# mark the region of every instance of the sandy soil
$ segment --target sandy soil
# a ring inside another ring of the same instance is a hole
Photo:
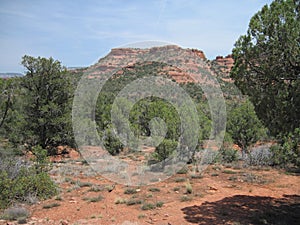
[[[59,195],[52,198],[27,207],[31,214],[26,224],[101,224],[105,225],[118,224],[156,224],[161,225],[204,224],[300,224],[300,174],[288,174],[284,171],[270,168],[244,168],[240,166],[225,167],[220,165],[211,165],[201,174],[192,174],[188,172],[184,174],[177,174],[164,181],[151,186],[129,187],[112,182],[94,173],[84,160],[80,159],[60,159],[58,163],[54,163],[51,175],[61,189]],[[150,202],[155,209],[143,210],[142,206]],[[0,224],[16,224],[16,222],[1,221]],[[192,193],[188,193],[187,187],[190,183],[192,188]],[[124,193],[126,190],[129,194]]]

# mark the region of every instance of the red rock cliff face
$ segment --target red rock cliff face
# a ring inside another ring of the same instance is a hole
[[[231,54],[225,57],[221,56],[217,56],[215,62],[216,60],[217,64],[221,66],[221,70],[226,73],[229,74],[234,64],[234,60]]]
[[[102,74],[106,71],[112,71],[115,69],[120,68],[120,62],[126,62],[126,68],[134,68],[134,65],[138,60],[140,56],[148,54],[148,53],[161,54],[164,52],[171,52],[175,53],[172,59],[180,64],[186,65],[187,67],[196,71],[200,67],[208,69],[209,68],[204,61],[206,60],[204,52],[200,50],[196,49],[183,49],[178,46],[174,45],[166,45],[168,46],[154,47],[146,49],[132,48],[118,48],[112,49],[110,53],[105,57],[99,60],[95,65],[91,66],[91,68],[94,68],[93,73],[90,73],[89,78],[100,78]],[[168,74],[172,79],[179,83],[196,82],[192,74],[186,72],[170,63],[170,66],[166,66],[163,70],[164,74]],[[181,52],[184,51],[187,58],[176,56],[176,52]],[[199,65],[192,59],[199,59],[200,57],[200,61],[203,61],[203,65]],[[122,71],[119,70],[114,72],[118,74],[118,75],[122,75]]]
[[[219,76],[222,79],[227,82],[233,82],[229,75],[229,73],[234,63],[233,59],[231,55],[225,57],[219,56],[214,61],[215,63],[208,62],[203,51],[196,49],[184,49],[174,45],[170,45],[166,46],[154,47],[148,49],[132,48],[118,48],[112,49],[110,53],[95,64],[89,67],[86,74],[89,79],[101,79],[110,74],[115,74],[119,76],[123,75],[122,67],[133,71],[136,63],[150,63],[160,61],[167,63],[159,74],[164,75],[169,75],[170,78],[179,83],[201,83],[209,85],[215,85],[213,77]],[[221,74],[215,70],[215,64],[219,65]]]

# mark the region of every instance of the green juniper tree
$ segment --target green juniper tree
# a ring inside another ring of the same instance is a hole
[[[64,144],[71,145],[73,139],[71,127],[71,106],[70,102],[71,98],[71,92],[70,81],[66,69],[62,66],[60,62],[51,58],[48,59],[39,57],[37,58],[25,55],[22,60],[22,65],[28,70],[22,81],[22,85],[26,91],[26,105],[24,111],[26,123],[25,129],[28,131],[26,135],[26,142],[31,146],[39,145],[43,148],[49,148]]]

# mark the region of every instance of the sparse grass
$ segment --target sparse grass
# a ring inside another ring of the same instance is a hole
[[[55,202],[53,203],[51,203],[43,206],[43,209],[48,209],[60,206],[60,204]]]
[[[246,182],[250,183],[265,184],[269,182],[269,181],[264,178],[264,177],[257,175],[256,175],[252,173],[246,173],[242,175],[244,176],[243,177],[242,180]]]
[[[58,196],[56,196],[55,199],[57,201],[62,201],[63,199],[60,195]]]
[[[162,208],[161,207],[163,206],[164,202],[160,201],[156,203],[156,207]]]
[[[146,217],[146,215],[144,214],[139,214],[138,217],[138,219],[142,219]]]
[[[101,195],[97,195],[99,196],[91,197],[84,197],[83,200],[94,203],[94,202],[98,202],[102,200],[103,200],[103,196]]]
[[[192,194],[193,190],[191,183],[188,181],[185,186],[186,188],[186,193],[188,194]]]
[[[182,177],[179,177],[175,179],[175,182],[179,183],[180,182],[185,182],[186,180],[186,179]]]
[[[222,172],[226,174],[236,174],[238,172],[231,170],[223,170]]]
[[[91,187],[93,184],[89,182],[85,182],[77,181],[77,183],[76,184],[80,187]]]
[[[87,191],[92,192],[99,192],[103,190],[103,188],[97,185],[94,185]]]
[[[150,179],[150,182],[158,182],[160,180],[157,178],[154,178]]]
[[[182,197],[181,195],[180,201],[183,202],[191,201],[192,199],[192,197],[187,195],[183,195]]]
[[[155,204],[151,203],[144,203],[141,207],[142,210],[151,210],[156,208]]]
[[[200,174],[192,174],[190,177],[193,179],[200,179],[204,177]]]
[[[136,189],[132,188],[127,188],[124,192],[124,194],[133,194],[137,193]]]
[[[124,199],[119,197],[115,199],[114,203],[117,204],[126,204],[127,200],[128,199]]]
[[[201,193],[197,193],[193,196],[198,197],[200,197],[201,198],[205,196]]]
[[[179,191],[180,189],[180,187],[175,187],[174,186],[173,191]]]
[[[109,191],[109,192],[113,190],[115,186],[113,185],[108,185],[104,188],[108,191]]]
[[[219,174],[217,173],[212,173],[211,176],[214,177],[219,176]]]
[[[146,197],[148,198],[152,198],[153,196],[153,194],[149,193],[149,195],[148,193]]]
[[[154,192],[160,192],[160,189],[155,187],[152,187],[148,189],[149,191]]]
[[[127,206],[133,205],[142,204],[142,200],[138,199],[131,199],[133,198],[129,199],[126,203],[126,205],[129,205]]]
[[[176,173],[178,174],[187,174],[189,170],[187,166],[185,166]]]
[[[228,180],[233,181],[237,181],[238,180],[238,176],[234,175],[235,176],[230,176],[228,179]]]
[[[22,207],[12,207],[7,209],[6,209],[0,217],[0,219],[9,220],[13,220],[26,219],[29,215],[29,214],[28,210]]]

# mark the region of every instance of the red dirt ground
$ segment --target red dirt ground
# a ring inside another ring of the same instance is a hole
[[[98,175],[94,174],[88,165],[81,159],[65,159],[60,163],[55,163],[51,175],[60,187],[59,197],[54,197],[27,207],[31,213],[27,224],[64,224],[72,224],[76,225],[85,224],[100,224],[104,225],[119,224],[127,225],[148,224],[168,225],[199,224],[300,224],[300,174],[288,174],[283,171],[270,168],[244,168],[240,166],[226,167],[219,165],[211,165],[201,174],[192,175],[189,171],[185,174],[177,174],[164,181],[151,186],[129,187],[111,182]],[[119,201],[138,200],[149,203],[163,202],[163,206],[148,210],[141,210],[142,204],[129,205],[125,204],[115,204],[119,198]],[[134,189],[136,193],[132,194],[125,194],[124,191],[129,188]],[[188,194],[186,186],[189,182],[192,187],[192,193]],[[46,209],[45,206],[52,204],[57,202],[59,206]],[[94,198],[95,202],[91,202],[91,197],[103,196],[102,200]],[[16,222],[1,221],[0,224],[16,224]]]

